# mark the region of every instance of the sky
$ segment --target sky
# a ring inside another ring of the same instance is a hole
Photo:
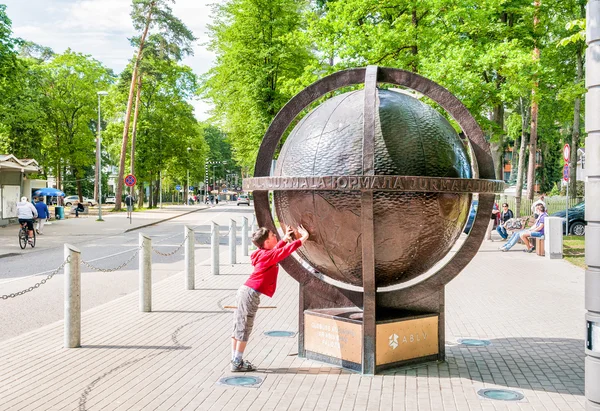
[[[90,55],[119,74],[136,51],[127,40],[136,34],[133,28],[130,17],[131,0],[0,0],[0,3],[7,6],[6,12],[12,21],[13,36],[22,38],[50,48],[57,53],[63,53],[68,47],[75,51]],[[191,67],[198,76],[204,73],[211,67],[215,56],[202,45],[207,42],[206,26],[211,20],[211,6],[217,0],[177,0],[172,6],[174,15],[181,19],[198,39],[194,45],[194,56],[186,58],[182,63]],[[189,102],[194,106],[196,117],[200,120],[208,119],[210,106],[204,102],[199,100]]]

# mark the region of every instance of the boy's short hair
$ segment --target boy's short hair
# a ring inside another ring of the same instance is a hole
[[[541,212],[545,212],[546,211],[544,205],[540,204],[537,204],[537,207],[541,209],[540,210]]]
[[[263,248],[263,243],[267,240],[269,236],[270,230],[264,227],[260,227],[259,229],[255,231],[252,235],[252,241],[255,246],[259,248]]]

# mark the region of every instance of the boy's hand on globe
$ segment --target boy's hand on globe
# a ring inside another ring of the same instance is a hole
[[[302,237],[300,239],[303,244],[309,237],[309,234],[307,230],[301,225],[299,226],[298,227],[298,231],[301,236]]]
[[[294,231],[292,227],[288,226],[286,230],[285,236],[283,237],[283,241],[289,242],[293,239]]]

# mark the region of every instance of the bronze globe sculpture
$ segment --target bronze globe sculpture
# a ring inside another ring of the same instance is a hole
[[[273,192],[276,211],[282,225],[305,224],[312,237],[299,251],[305,263],[290,257],[280,264],[299,284],[299,355],[371,374],[383,369],[409,363],[444,358],[444,288],[473,258],[484,236],[496,192],[503,190],[503,182],[495,180],[489,147],[479,126],[461,102],[445,89],[424,77],[401,70],[371,66],[335,73],[311,85],[297,95],[278,113],[264,136],[257,158],[254,178],[244,179],[244,189],[253,190],[258,224],[276,231],[269,204],[269,191]],[[470,144],[471,165],[464,146],[448,122],[438,113],[414,98],[391,90],[378,90],[377,83],[387,83],[406,87],[419,92],[441,106],[457,122]],[[336,96],[306,115],[291,133],[281,151],[274,174],[270,175],[271,163],[282,136],[297,115],[312,102],[335,89],[363,83],[365,89]],[[479,207],[470,233],[454,256],[433,274],[424,273],[443,257],[458,238],[466,221],[472,193],[479,193]]]
[[[412,279],[426,271],[446,255],[462,231],[468,216],[471,193],[445,193],[377,191],[373,198],[376,287],[386,287]],[[413,97],[396,91],[378,90],[377,124],[375,136],[375,176],[415,176],[472,178],[471,167],[465,148],[458,135],[445,118],[432,108]],[[359,191],[281,191],[275,191],[275,207],[280,221],[293,226],[303,224],[311,233],[311,240],[298,252],[310,265],[330,278],[356,286],[362,286],[361,204]],[[278,158],[274,176],[326,176],[363,175],[362,139],[364,89],[332,97],[305,116],[288,137]]]

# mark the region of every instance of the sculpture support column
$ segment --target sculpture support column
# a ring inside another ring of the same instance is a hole
[[[587,401],[586,410],[600,411],[600,257],[597,252],[600,247],[600,209],[597,205],[600,200],[600,118],[597,114],[600,110],[600,0],[589,0],[587,8],[587,41],[588,47],[586,53],[586,87],[588,91],[586,95],[585,130],[588,134],[586,141],[586,176],[585,199],[587,206],[585,212],[585,218],[587,222],[585,248],[585,260],[588,267],[585,281],[586,285],[585,292],[586,324],[585,393]]]

